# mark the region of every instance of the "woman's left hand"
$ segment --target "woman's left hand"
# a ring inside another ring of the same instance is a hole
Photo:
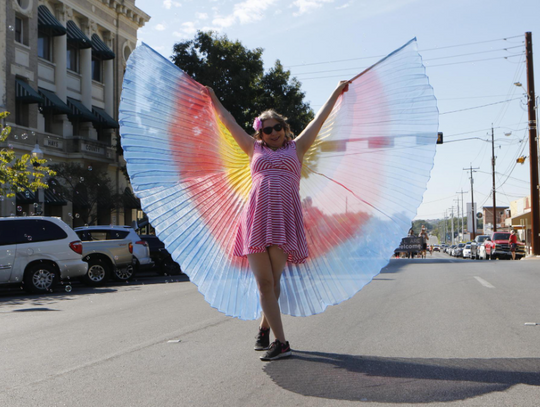
[[[336,89],[337,92],[338,90],[340,94],[348,91],[349,89],[349,84],[353,83],[352,82],[347,80],[344,80],[340,81]]]

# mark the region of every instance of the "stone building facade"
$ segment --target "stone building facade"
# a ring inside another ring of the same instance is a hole
[[[4,124],[12,127],[11,135],[1,148],[13,148],[17,156],[33,152],[37,145],[49,163],[75,163],[87,169],[106,173],[112,181],[111,194],[121,194],[129,190],[129,184],[121,170],[123,159],[118,153],[118,111],[123,75],[127,59],[137,44],[137,32],[151,17],[136,7],[135,0],[4,0],[0,6],[0,19],[7,23],[0,26],[0,55],[6,55],[0,61],[0,110],[11,112]],[[37,207],[46,215],[59,216],[70,225],[77,226],[86,221],[75,214],[89,205],[75,196],[57,197],[50,184],[49,189],[37,195],[28,190],[12,199],[3,198],[0,204],[0,216],[32,214]],[[121,202],[113,208],[97,208],[99,224],[128,224],[138,216],[136,201],[132,199],[132,204]],[[80,179],[80,189],[84,192],[84,180]]]

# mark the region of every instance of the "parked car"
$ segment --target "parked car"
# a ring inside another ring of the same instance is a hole
[[[462,253],[462,257],[465,259],[466,258],[471,258],[471,245],[467,243],[463,249]]]
[[[172,258],[170,254],[166,249],[164,244],[160,241],[158,237],[154,235],[140,235],[141,239],[147,242],[150,250],[150,254],[159,274],[175,275],[182,274],[182,271],[179,265]]]
[[[433,252],[440,252],[441,250],[440,246],[438,245],[433,245]]]
[[[83,254],[83,260],[88,263],[88,271],[82,279],[84,283],[93,286],[99,286],[105,284],[111,277],[115,280],[120,281],[127,281],[134,277],[135,273],[134,267],[133,244],[129,239],[120,239],[98,240],[92,238],[92,232],[88,231],[78,231],[77,234],[82,238]]]
[[[482,244],[489,236],[490,235],[479,235],[475,237],[475,238],[471,243],[471,258],[474,259],[479,259],[479,249]]]
[[[83,241],[94,240],[128,239],[133,243],[133,255],[135,259],[135,264],[134,266],[135,272],[147,269],[151,269],[154,265],[147,242],[140,238],[140,237],[132,227],[128,226],[115,226],[110,225],[106,226],[88,226],[75,228],[75,231],[81,236]],[[84,234],[78,232],[86,232],[91,233],[91,239],[84,238]]]
[[[453,256],[456,257],[463,257],[463,249],[465,246],[465,244],[464,243],[460,243],[454,248],[453,252]]]
[[[490,259],[504,259],[502,258],[511,259],[512,257],[510,247],[508,243],[510,236],[510,232],[494,232],[491,236],[486,239],[485,244],[486,256]],[[520,259],[526,255],[526,251],[524,243],[518,241],[516,252],[516,259]]]
[[[80,239],[72,229],[60,219],[52,217],[12,217],[8,218],[0,218],[0,284],[22,284],[25,290],[32,293],[44,293],[50,291],[60,280],[75,278],[85,275],[88,265],[82,259],[82,245]]]

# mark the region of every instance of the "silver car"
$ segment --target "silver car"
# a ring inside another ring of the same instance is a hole
[[[135,259],[135,271],[153,268],[154,263],[150,255],[150,250],[147,242],[141,239],[140,237],[132,227],[128,226],[116,226],[108,225],[106,226],[88,226],[75,228],[75,232],[80,236],[83,241],[120,239],[131,239],[133,246],[133,255]]]
[[[11,217],[9,218],[0,218],[0,284],[22,284],[25,290],[32,293],[43,293],[51,291],[58,281],[84,276],[87,272],[88,264],[82,260],[82,243],[74,231],[60,219],[52,217]]]

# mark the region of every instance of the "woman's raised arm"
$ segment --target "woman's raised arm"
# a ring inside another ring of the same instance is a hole
[[[314,142],[322,126],[328,117],[334,106],[338,98],[342,93],[347,91],[350,81],[341,81],[336,88],[323,107],[319,111],[316,116],[307,126],[296,139],[296,146],[300,161],[304,155]]]
[[[206,90],[212,101],[219,117],[222,122],[229,131],[241,149],[250,157],[252,156],[255,141],[236,121],[229,111],[227,111],[218,98],[212,88],[206,86]]]

